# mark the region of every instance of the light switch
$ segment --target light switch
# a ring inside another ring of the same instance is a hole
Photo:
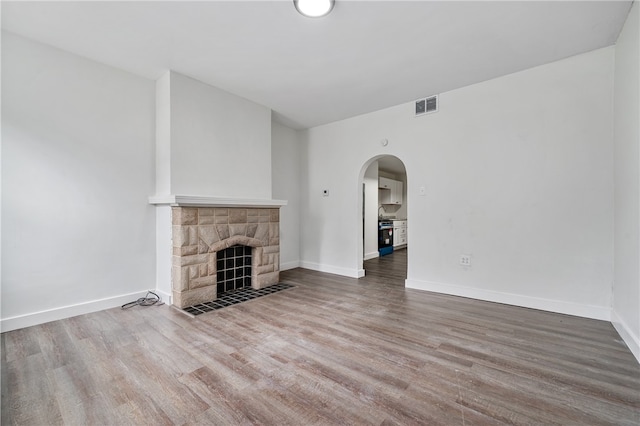
[[[323,192],[323,196],[328,197],[329,195],[329,191],[328,189],[324,189]]]
[[[419,195],[424,196],[426,193],[426,188],[423,186],[422,185],[419,189]]]

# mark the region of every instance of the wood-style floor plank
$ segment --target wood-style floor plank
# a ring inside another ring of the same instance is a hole
[[[610,323],[403,288],[406,275],[406,249],[392,254],[365,262],[366,277],[355,279],[301,269],[282,272],[280,278],[296,287],[193,318],[167,305],[108,310],[2,334],[2,425],[329,425],[333,424],[424,425],[547,424],[640,425],[640,366]]]

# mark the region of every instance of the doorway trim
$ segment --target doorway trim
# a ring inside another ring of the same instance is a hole
[[[375,156],[364,162],[359,172],[357,186],[358,184],[358,198],[357,202],[358,214],[357,216],[359,221],[358,226],[356,226],[357,238],[357,265],[358,277],[365,276],[364,263],[364,226],[359,222],[363,220],[364,208],[364,191],[362,190],[364,183],[364,176],[369,167],[375,162],[385,157],[393,157],[400,161],[404,167],[406,176],[406,196],[403,200],[403,204],[408,204],[410,191],[408,189],[410,180],[409,171],[404,160],[398,156],[393,154],[381,154]],[[407,259],[407,274],[409,269],[409,259]],[[408,208],[407,211],[407,221],[408,217]]]

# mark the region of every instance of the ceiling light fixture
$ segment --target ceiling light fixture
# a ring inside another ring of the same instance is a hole
[[[311,17],[315,18],[324,16],[330,13],[334,6],[335,0],[294,0],[294,4],[298,12],[307,17]]]

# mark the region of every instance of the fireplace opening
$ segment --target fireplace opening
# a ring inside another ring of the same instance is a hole
[[[247,287],[251,287],[251,269],[252,247],[240,245],[236,245],[217,252],[217,292],[218,296],[225,293]]]

